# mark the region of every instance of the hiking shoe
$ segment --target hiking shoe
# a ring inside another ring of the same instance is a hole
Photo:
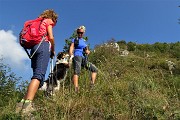
[[[79,93],[79,87],[75,87],[75,92],[78,93]]]
[[[28,103],[24,103],[22,110],[22,114],[28,114],[32,112],[36,111],[34,107],[33,108],[34,104],[33,106],[32,102],[26,102]]]
[[[24,104],[24,102],[20,102],[16,104],[16,113],[22,112],[21,111]]]
[[[92,82],[90,85],[90,89],[94,89],[94,84]]]

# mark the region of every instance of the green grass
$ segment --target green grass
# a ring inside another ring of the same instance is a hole
[[[148,58],[136,55],[132,53],[128,56],[122,57],[115,53],[100,51],[94,53],[90,59],[99,69],[99,71],[94,89],[90,89],[90,79],[89,72],[84,70],[83,69],[79,79],[80,93],[75,93],[71,78],[72,73],[71,69],[68,74],[69,75],[64,83],[64,88],[62,83],[59,92],[52,99],[47,99],[44,95],[42,91],[38,91],[34,101],[37,108],[37,112],[33,113],[34,117],[38,120],[106,120],[131,120],[129,119],[138,120],[180,120],[180,76],[178,71],[174,75],[170,75],[165,63],[166,57],[162,57],[160,58],[155,56]],[[7,105],[2,108],[0,106],[0,119],[4,120],[5,119],[12,120],[16,119],[19,120],[25,119],[19,115],[14,113],[16,103],[20,98],[19,96],[15,97],[10,99]],[[172,58],[177,64],[176,70],[179,70],[179,61]],[[116,56],[111,56],[113,54]]]

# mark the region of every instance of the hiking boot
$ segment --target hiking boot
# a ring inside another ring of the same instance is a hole
[[[16,113],[22,112],[21,111],[24,104],[24,102],[20,102],[16,104]]]
[[[78,93],[79,93],[79,87],[75,87],[75,92]]]
[[[94,89],[94,84],[92,82],[90,85],[90,89]]]
[[[34,107],[32,106],[34,106],[32,102],[26,102],[28,103],[24,103],[22,110],[22,114],[30,114],[32,112],[36,111]]]

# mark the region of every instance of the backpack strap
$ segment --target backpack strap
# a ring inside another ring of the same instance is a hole
[[[74,43],[75,49],[76,49],[79,44],[79,39],[77,37],[74,39]]]
[[[29,58],[31,59],[31,56],[28,51],[25,47],[23,47]]]
[[[29,54],[28,50],[24,47],[23,47],[25,50],[29,58],[32,59],[34,55],[37,51],[42,43],[45,39],[45,36],[43,36],[41,41],[38,45],[38,46],[35,51],[34,51],[32,55]]]

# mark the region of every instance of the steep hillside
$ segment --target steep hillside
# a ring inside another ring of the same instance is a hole
[[[98,67],[99,71],[95,86],[93,89],[90,89],[90,72],[83,70],[80,76],[79,83],[80,89],[80,93],[75,93],[71,78],[72,74],[72,69],[69,70],[67,80],[61,83],[61,87],[59,92],[54,97],[48,98],[45,97],[42,91],[38,91],[34,102],[38,111],[33,113],[34,119],[41,120],[102,120],[131,120],[129,119],[138,120],[179,120],[180,118],[180,61],[174,58],[170,58],[169,55],[154,52],[134,51],[130,52],[127,56],[121,56],[120,52],[115,49],[111,47],[97,47],[94,53],[89,56],[89,60],[93,63]],[[15,103],[20,99],[21,94],[16,93],[18,94],[9,100],[8,104],[0,107],[0,119],[25,119],[14,112],[15,107]],[[169,68],[167,64],[167,60],[172,60],[175,64],[175,69],[172,70],[173,74],[170,74]]]

